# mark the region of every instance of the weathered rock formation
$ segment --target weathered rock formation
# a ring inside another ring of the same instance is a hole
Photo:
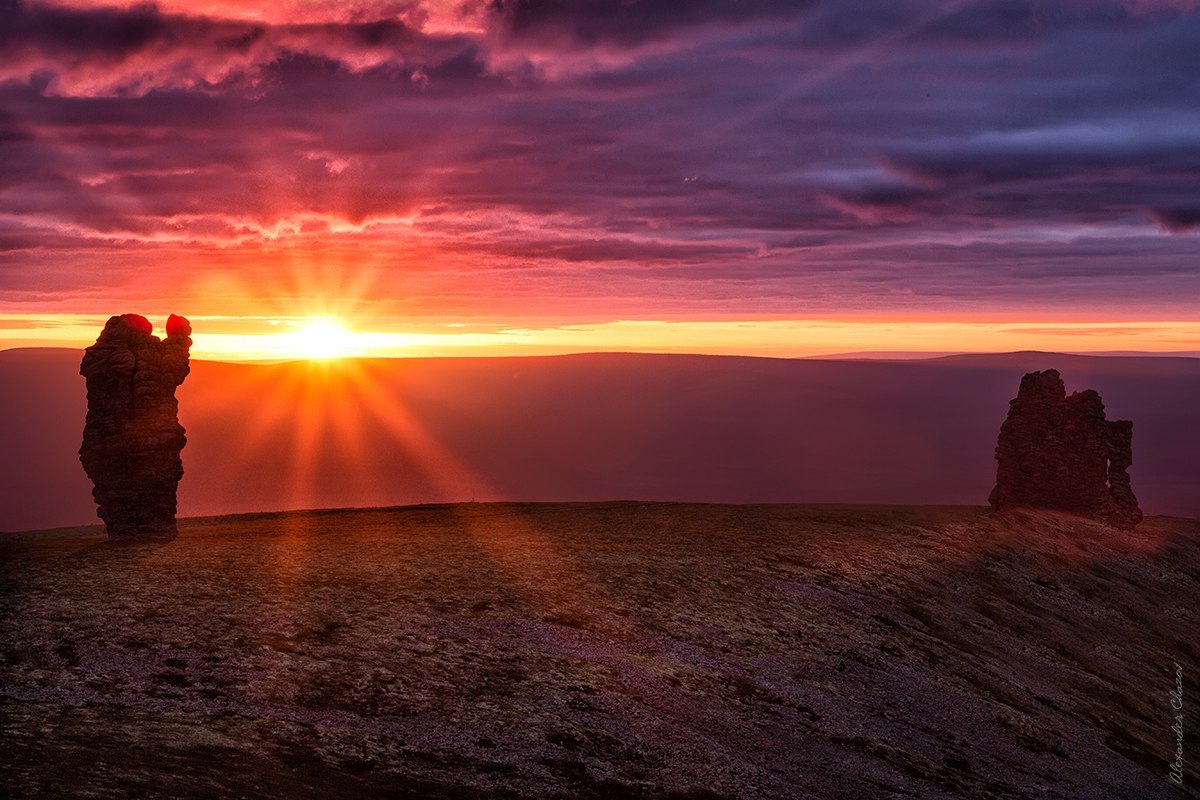
[[[94,485],[93,496],[110,538],[173,538],[176,534],[176,490],[183,473],[180,453],[186,442],[185,429],[178,423],[175,390],[189,373],[190,323],[185,318],[173,315],[167,320],[165,340],[159,341],[146,317],[129,314],[110,317],[95,344],[87,348],[79,371],[86,379],[88,409],[79,459]]]
[[[1025,374],[1001,429],[995,453],[997,464],[997,482],[988,500],[997,509],[1021,506],[1064,510],[1099,519],[1119,528],[1131,529],[1143,519],[1126,471],[1132,463],[1132,421],[1107,421],[1100,395],[1092,389],[1067,395],[1060,374],[1054,369]]]

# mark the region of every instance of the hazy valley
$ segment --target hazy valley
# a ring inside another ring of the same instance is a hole
[[[178,510],[185,516],[324,507],[355,507],[472,500],[585,501],[628,499],[672,501],[983,504],[994,481],[996,435],[1024,371],[1059,368],[1070,391],[1092,387],[1101,393],[1110,417],[1134,420],[1132,484],[1146,513],[1200,517],[1200,359],[1015,353],[903,361],[769,359],[710,356],[602,354],[557,357],[351,360],[260,365],[193,361],[191,375],[179,389],[180,418],[188,433]],[[89,486],[77,457],[86,406],[77,350],[13,350],[0,352],[0,431],[0,479],[5,487],[0,531],[87,523],[96,519]]]

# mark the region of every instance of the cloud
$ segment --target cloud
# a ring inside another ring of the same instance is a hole
[[[1197,291],[1195,232],[1200,120],[1200,14],[1186,4],[973,2],[637,3],[562,2],[448,3],[289,2],[278,6],[172,0],[158,5],[12,2],[0,4],[0,252],[2,300],[62,296],[90,302],[149,287],[227,302],[246,274],[261,276],[248,291],[272,291],[269,270],[301,275],[315,262],[334,274],[362,271],[381,298],[406,313],[428,309],[535,311],[546,306],[638,316],[670,307],[681,313],[798,313],[839,307],[984,310],[1009,304],[1111,307],[1125,298],[1146,308],[1175,309]],[[137,270],[175,261],[197,265],[185,281],[142,281]]]
[[[747,3],[736,0],[676,0],[667,3],[660,0],[614,3],[603,0],[495,0],[493,7],[503,33],[516,39],[557,40],[574,47],[612,43],[627,46],[676,37],[683,31],[706,25],[734,26],[765,21],[776,23],[794,19],[813,3],[781,0]]]
[[[214,91],[227,84],[242,88],[256,85],[271,65],[296,54],[321,59],[351,73],[384,67],[403,70],[440,64],[457,56],[466,44],[453,36],[428,36],[397,18],[349,19],[339,21],[268,23],[161,11],[156,5],[76,8],[10,0],[0,6],[0,79],[13,78],[39,83],[48,93],[70,96],[138,96],[161,89],[198,89]]]
[[[1200,205],[1190,207],[1160,208],[1154,209],[1153,214],[1155,218],[1163,228],[1173,233],[1178,234],[1200,231]]]

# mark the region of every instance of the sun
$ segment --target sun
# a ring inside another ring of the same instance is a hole
[[[349,356],[355,352],[355,336],[339,319],[325,317],[312,319],[306,322],[297,330],[285,334],[290,340],[288,349],[303,358],[324,360]]]

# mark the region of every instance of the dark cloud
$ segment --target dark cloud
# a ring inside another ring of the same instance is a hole
[[[1178,234],[1200,230],[1200,205],[1190,207],[1158,208],[1153,210],[1154,217],[1166,230]]]
[[[690,28],[712,24],[733,25],[764,21],[778,22],[794,19],[814,3],[791,0],[764,0],[760,2],[743,2],[739,0],[633,0],[629,2],[612,2],[608,0],[494,0],[492,6],[505,32],[518,38],[563,38],[575,45],[589,46],[607,43],[634,45],[676,36]]]
[[[47,54],[97,54],[111,58],[118,58],[143,49],[171,34],[176,36],[181,23],[191,28],[205,27],[210,23],[177,21],[176,30],[170,30],[164,16],[152,5],[121,11],[110,9],[68,9],[54,6],[32,5],[17,1],[0,6],[0,45],[7,48],[30,47]]]
[[[456,36],[426,36],[398,19],[361,20],[354,18],[339,22],[269,24],[163,12],[151,4],[122,8],[73,8],[30,2],[10,2],[0,8],[0,79],[11,77],[40,81],[55,95],[140,95],[167,88],[203,89],[242,88],[255,83],[264,69],[297,53],[335,64],[351,73],[386,65],[401,69],[436,67],[458,56],[469,43]]]

